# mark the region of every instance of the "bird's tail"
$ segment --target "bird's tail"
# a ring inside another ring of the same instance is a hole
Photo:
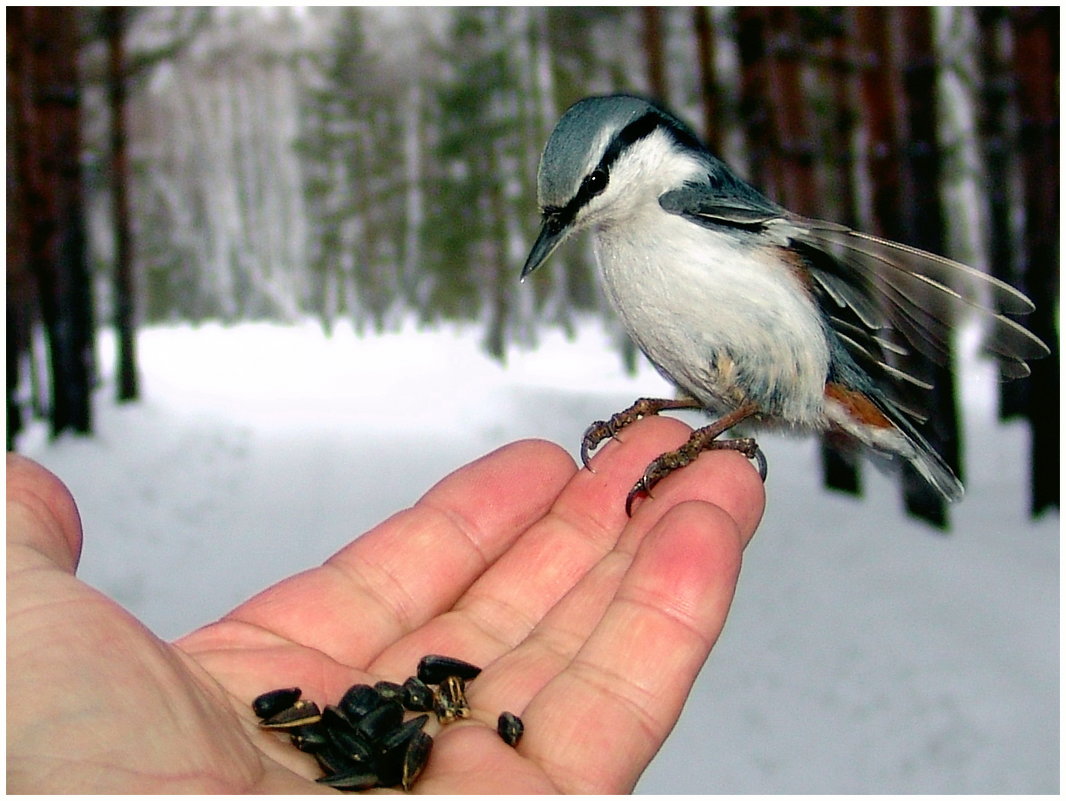
[[[901,452],[919,474],[947,500],[953,502],[961,500],[964,494],[964,487],[953,471],[940,455],[920,433],[901,410],[888,398],[880,397],[873,400],[892,422],[909,446],[908,451]]]

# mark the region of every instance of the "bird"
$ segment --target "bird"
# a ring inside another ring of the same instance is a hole
[[[581,442],[581,462],[590,469],[590,452],[637,419],[669,409],[698,408],[717,419],[694,431],[686,444],[653,460],[627,496],[626,513],[632,515],[634,500],[708,449],[735,449],[754,460],[764,481],[767,462],[754,437],[723,438],[734,426],[831,435],[831,440],[908,463],[947,501],[957,501],[965,494],[960,480],[916,427],[925,419],[920,398],[933,387],[907,370],[903,357],[945,362],[954,326],[964,312],[977,312],[990,327],[984,346],[999,362],[1004,379],[1029,375],[1027,361],[1049,354],[1042,341],[1006,314],[1026,314],[1035,308],[1026,295],[981,271],[949,259],[838,224],[796,215],[766,197],[713,154],[688,125],[659,102],[632,93],[583,98],[565,111],[547,140],[537,170],[537,197],[542,223],[520,274],[524,281],[576,232],[591,228],[600,284],[631,339],[678,392],[674,398],[641,398],[627,409],[589,426]]]

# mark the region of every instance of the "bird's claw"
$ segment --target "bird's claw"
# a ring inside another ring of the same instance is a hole
[[[640,398],[626,409],[614,414],[607,420],[594,421],[585,431],[582,440],[580,451],[581,460],[584,467],[590,469],[591,452],[597,448],[601,442],[609,438],[616,439],[618,432],[629,425],[646,416],[655,415],[666,409],[699,408],[699,404],[691,399],[672,399]]]
[[[612,424],[613,419],[606,421],[602,420],[593,422],[586,430],[583,435],[580,451],[581,460],[584,467],[590,470],[591,451],[597,448],[602,441],[609,438],[614,438],[617,430]]]
[[[651,495],[651,491],[656,484],[671,473],[686,466],[696,459],[701,452],[708,450],[736,450],[754,462],[762,481],[765,482],[767,475],[767,461],[761,449],[754,438],[743,438],[722,440],[712,439],[704,441],[697,432],[683,445],[677,449],[663,454],[648,465],[643,474],[627,495],[625,507],[627,517],[631,517],[634,500],[641,494]]]

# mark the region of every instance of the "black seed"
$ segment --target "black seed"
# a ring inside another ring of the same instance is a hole
[[[431,654],[423,657],[418,664],[417,677],[426,684],[440,684],[447,676],[457,676],[465,680],[471,680],[477,677],[481,671],[479,667],[455,658]]]
[[[428,761],[433,743],[432,737],[419,729],[408,743],[404,759],[401,783],[405,791],[409,791],[423,770]]]
[[[409,740],[398,747],[380,753],[374,763],[374,767],[380,778],[382,786],[393,786],[399,784],[402,778],[403,765],[407,747]]]
[[[294,746],[304,752],[313,753],[323,749],[329,742],[326,732],[320,723],[302,726],[293,731],[291,735],[291,741]]]
[[[402,723],[404,711],[402,705],[397,701],[387,701],[363,717],[356,725],[356,730],[370,740],[377,740]]]
[[[404,693],[403,686],[395,682],[383,681],[379,681],[374,686],[374,688],[384,700],[397,700],[402,702]]]
[[[294,687],[274,690],[261,694],[253,700],[252,707],[255,714],[260,718],[269,718],[289,708],[300,698],[301,692],[300,688]]]
[[[334,705],[327,705],[322,712],[322,724],[328,729],[343,729],[354,732],[354,723],[342,709]]]
[[[433,742],[431,736],[417,728],[402,747],[394,749],[381,757],[377,764],[382,786],[393,786],[401,783],[405,789],[409,791],[428,760]]]
[[[356,764],[341,753],[331,744],[328,745],[313,753],[316,760],[325,773],[329,775],[346,772],[351,770],[356,767]]]
[[[353,762],[365,765],[372,761],[373,755],[370,745],[365,738],[353,729],[339,728],[328,728],[327,736],[334,750]]]
[[[356,767],[319,778],[316,781],[334,788],[344,790],[363,790],[372,788],[380,783],[378,776],[362,767]]]
[[[312,701],[300,700],[290,707],[265,720],[260,721],[259,725],[261,728],[286,730],[293,729],[318,722],[321,718],[318,706]]]
[[[353,723],[357,721],[374,709],[382,704],[383,700],[378,692],[372,687],[366,684],[356,684],[349,688],[337,704]]]
[[[405,722],[388,732],[377,741],[377,745],[382,754],[406,745],[416,732],[422,730],[430,717],[426,714],[421,714]]]
[[[405,753],[405,749],[401,749],[396,752],[395,758],[383,759],[379,759],[375,765],[375,769],[379,777],[379,786],[384,787],[391,787],[401,784],[403,773],[403,757]]]
[[[524,725],[519,717],[509,712],[504,711],[499,717],[498,720],[497,730],[501,738],[509,745],[516,746],[524,731]]]
[[[420,712],[432,709],[433,701],[433,693],[425,683],[416,677],[411,676],[403,684],[404,693],[403,704],[408,710]]]
[[[440,724],[447,724],[459,718],[469,718],[471,713],[465,695],[465,683],[459,676],[449,676],[443,680],[434,695],[434,710]]]

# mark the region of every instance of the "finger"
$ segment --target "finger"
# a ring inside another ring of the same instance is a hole
[[[523,752],[535,758],[558,785],[569,792],[628,792],[675,723],[691,685],[721,630],[735,589],[744,538],[734,521],[723,510],[703,504],[686,504],[676,507],[658,523],[641,548],[598,626],[567,668],[533,699],[523,715],[526,725]]]
[[[653,458],[685,441],[692,430],[678,420],[655,417],[643,419],[625,430],[625,439],[607,444],[595,458],[595,472],[580,470],[562,493],[544,523],[527,532],[497,564],[471,588],[457,606],[456,612],[434,621],[417,635],[433,644],[444,643],[464,658],[487,667],[497,658],[506,655],[506,663],[490,673],[507,677],[500,691],[519,703],[530,697],[570,659],[596,623],[613,594],[629,560],[611,560],[586,579],[591,570],[613,550],[620,549],[631,556],[646,533],[672,505],[687,499],[704,499],[718,505],[740,521],[746,538],[751,536],[761,516],[764,499],[762,483],[746,459],[733,452],[711,452],[663,481],[654,501],[642,505],[632,521],[625,515],[625,495]],[[508,652],[523,641],[537,628],[538,640],[514,656]],[[513,671],[513,657],[523,661],[521,670]],[[492,681],[479,682],[480,690],[495,686]],[[545,626],[540,622],[550,613],[553,622]],[[561,610],[554,609],[565,596],[567,601]]]
[[[658,521],[666,511],[684,500],[705,500],[721,507],[738,525],[747,542],[754,533],[762,517],[765,506],[765,487],[755,466],[739,452],[730,450],[711,450],[703,453],[686,467],[674,471],[656,485],[650,494],[635,501],[633,513],[634,519],[642,523],[636,530],[640,530]],[[686,427],[679,435],[676,445],[681,445],[692,431]],[[654,425],[668,422],[666,417],[648,421]],[[648,522],[643,523],[643,515],[650,515]],[[652,460],[660,454],[653,454]]]
[[[66,571],[74,573],[80,557],[82,540],[80,519],[74,500],[66,486],[52,473],[31,460],[9,452],[6,463],[7,477],[7,520],[8,542],[12,545],[24,545]]]
[[[395,515],[330,558],[326,564],[275,585],[234,610],[222,622],[182,640],[185,650],[200,651],[214,647],[231,648],[247,637],[253,642],[298,643],[323,652],[344,665],[366,665],[390,643],[450,607],[474,580],[505,551],[521,533],[544,514],[576,468],[571,458],[555,444],[528,440],[508,445],[458,470],[433,487],[415,506]]]
[[[620,539],[618,545],[585,575],[578,585],[552,608],[524,642],[487,669],[471,693],[471,698],[486,708],[507,708],[519,713],[542,687],[567,667],[598,624],[632,563],[634,551],[640,544],[639,520],[634,520]],[[703,455],[694,463],[670,477],[669,486],[657,496],[654,506],[649,505],[637,515],[647,515],[657,522],[668,507],[689,500],[704,500],[725,511],[731,518],[743,521],[737,525],[744,546],[749,541],[762,512],[764,496],[761,480],[742,456],[730,451],[714,451]]]
[[[653,457],[685,439],[690,429],[678,421],[665,419],[641,421],[626,430],[626,439],[597,458],[596,471],[580,470],[573,475],[544,519],[524,533],[502,557],[457,602],[453,611],[428,623],[415,636],[391,649],[387,655],[389,663],[405,664],[425,653],[442,652],[485,666],[515,647],[537,626],[545,614],[583,578],[589,570],[617,545],[620,532],[629,521],[624,512],[625,493]],[[632,523],[635,527],[646,531],[657,517],[651,510]]]

